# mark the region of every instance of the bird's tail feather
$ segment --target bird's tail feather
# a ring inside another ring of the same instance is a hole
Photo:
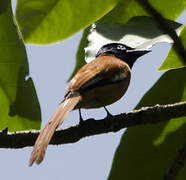
[[[78,103],[81,99],[81,96],[75,96],[67,99],[62,103],[54,114],[41,131],[35,143],[34,148],[31,155],[29,163],[29,166],[33,166],[31,165],[36,161],[37,165],[41,163],[43,159],[48,145],[57,127],[62,123],[69,112],[74,109],[74,108]]]

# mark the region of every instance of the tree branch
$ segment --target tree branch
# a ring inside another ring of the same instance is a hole
[[[175,158],[167,172],[164,177],[164,180],[174,180],[178,175],[181,170],[184,166],[186,162],[186,141],[178,151]]]
[[[162,31],[167,34],[173,39],[175,47],[174,45],[174,47],[181,60],[182,60],[185,65],[186,65],[186,52],[183,45],[181,40],[176,33],[169,25],[166,21],[166,20],[157,10],[152,7],[148,0],[138,0],[138,1],[143,7],[147,12],[149,12],[157,23],[157,24]]]
[[[78,141],[82,138],[89,136],[96,135],[104,133],[112,132],[116,132],[124,128],[133,126],[149,124],[155,124],[160,122],[167,121],[172,118],[183,117],[181,116],[186,116],[186,102],[177,103],[166,105],[156,105],[152,107],[140,108],[142,109],[130,111],[131,112],[113,116],[109,116],[101,120],[88,119],[82,124],[63,130],[57,130],[54,135],[50,143],[51,144],[56,145],[69,143],[73,143]],[[0,134],[0,148],[21,148],[29,146],[33,146],[38,135],[39,131],[28,131],[13,133],[7,133],[7,131],[2,131]]]

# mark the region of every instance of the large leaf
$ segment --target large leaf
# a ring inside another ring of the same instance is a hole
[[[10,0],[6,0],[6,8],[2,9],[0,15],[0,76],[0,130],[8,127],[9,131],[15,131],[29,129],[39,129],[41,119],[40,108],[34,86],[31,78],[25,79],[29,73],[28,68],[28,64],[27,60],[26,51],[23,43],[19,36],[16,25],[14,24]]]
[[[177,54],[177,53],[174,48],[174,45],[169,52],[168,56],[167,57],[159,69],[159,70],[174,69],[181,68],[186,66],[186,63],[183,62]],[[185,48],[186,48],[186,25],[183,30],[181,32],[180,37]]]
[[[101,24],[106,27],[108,31],[110,31],[107,35],[110,33],[110,36],[113,38],[115,35],[115,40],[107,38],[107,42],[105,42],[105,33],[106,32],[102,31],[102,37],[98,35],[99,36],[93,36],[92,34],[92,40],[90,40],[90,43],[93,48],[88,48],[87,51],[87,57],[86,61],[88,62],[92,60],[98,49],[104,44],[108,43],[112,41],[118,41],[118,34],[121,35],[121,31],[123,35],[125,31],[125,29],[123,32],[121,23],[122,24],[130,23],[135,16],[148,16],[149,14],[142,8],[141,4],[139,4],[138,0],[120,0],[116,7],[106,15],[98,21]],[[176,19],[184,9],[186,2],[186,0],[171,1],[167,0],[161,1],[163,0],[151,0],[150,3],[166,18],[172,20]],[[129,37],[126,44],[136,47],[138,42],[139,42],[144,38],[136,38],[136,31],[139,35],[139,32],[137,32],[139,29],[135,27],[132,27],[127,30],[134,32],[134,35],[131,40]],[[151,25],[146,26],[147,22],[144,20],[142,23],[144,30],[146,27],[146,32],[149,34],[154,31]],[[77,70],[79,66],[80,63],[81,65],[85,63],[84,59],[81,58],[81,62],[80,59],[76,59],[76,66],[74,72],[73,70],[73,75]],[[92,44],[92,42],[98,42],[96,46],[94,43],[94,48]],[[106,22],[106,23],[109,23],[105,25],[102,24]],[[160,40],[162,39],[161,35],[160,37],[159,35]],[[79,53],[81,51],[78,51],[78,55]],[[140,33],[142,32],[144,31],[140,31]],[[119,40],[121,40],[121,36],[120,38]],[[125,38],[124,43],[126,39],[127,38]],[[143,45],[140,47],[143,47],[144,43]],[[165,38],[165,36],[162,37]],[[130,35],[133,33],[129,34]],[[82,45],[82,40],[81,43]]]
[[[103,45],[114,42],[119,42],[127,45],[134,48],[141,49],[145,49],[150,48],[155,44],[162,42],[172,43],[173,42],[170,38],[170,37],[160,30],[153,18],[146,16],[140,16],[132,18],[128,23],[124,24],[117,24],[103,23],[99,22],[94,24],[89,34],[88,35],[88,41],[89,43],[85,50],[86,52],[85,62],[90,62],[95,56],[98,51]],[[177,23],[176,22],[167,20],[166,23],[173,29],[177,31],[177,34],[179,34],[182,28],[181,24]]]
[[[9,1],[5,0],[1,0],[0,5],[0,14],[4,12],[5,10],[6,12],[6,10],[9,6]]]
[[[140,49],[146,49],[157,43],[163,42],[172,43],[172,41],[169,36],[163,33],[159,28],[151,17],[139,16],[140,17],[135,17],[130,20],[127,24],[113,24],[98,22],[94,24],[91,28],[87,28],[84,32],[78,48],[76,59],[76,63],[75,68],[70,78],[74,75],[81,66],[95,58],[95,56],[98,51],[103,45],[113,42],[118,42],[123,43],[129,46]],[[166,21],[172,28],[176,30],[179,35],[182,28],[181,24],[171,21]],[[84,49],[85,47],[86,55]]]
[[[185,140],[186,136],[186,117],[183,117],[176,120],[171,120],[165,123],[162,123],[155,125],[138,126],[136,127],[128,128],[122,137],[121,142],[116,152],[112,168],[109,179],[124,179],[137,180],[135,179],[154,180],[163,179],[164,174],[170,165],[172,161],[176,154],[177,150]],[[186,101],[186,69],[183,68],[178,70],[171,70],[165,73],[146,95],[142,99],[137,107],[138,108],[146,106],[151,106],[157,104],[165,104],[177,102],[182,101]],[[176,180],[182,180],[186,178],[186,166],[181,172],[179,176]]]
[[[117,4],[118,0],[69,0],[18,0],[16,12],[16,16],[21,30],[24,38],[25,42],[34,43],[44,44],[53,42],[61,40],[66,38],[81,29],[86,27],[107,13]]]
[[[84,31],[81,39],[79,45],[76,55],[76,62],[75,67],[72,74],[71,75],[69,79],[70,80],[81,67],[85,64],[86,64],[85,59],[85,52],[84,48],[87,47],[88,43],[87,37],[89,33],[90,29],[90,27],[89,27],[84,30]]]
[[[120,1],[116,7],[105,16],[102,18],[102,22],[105,21],[105,22],[114,23],[125,23],[133,17],[136,16],[145,16],[150,15],[142,8],[141,4],[139,4],[138,0],[120,0]],[[157,9],[164,17],[171,20],[175,20],[181,13],[184,10],[186,1],[184,0],[175,0],[177,1],[169,0],[149,0],[149,1],[153,7]]]

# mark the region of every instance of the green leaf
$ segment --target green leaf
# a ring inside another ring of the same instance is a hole
[[[87,35],[88,36],[90,29],[90,27],[89,27],[85,29],[83,33],[82,37],[80,41],[76,55],[76,62],[75,67],[69,79],[68,78],[68,82],[71,78],[72,80],[72,78],[81,67],[86,64],[85,59],[85,52],[84,48],[88,45]]]
[[[92,27],[87,28],[84,32],[81,40],[79,46],[76,57],[76,64],[72,74],[69,79],[71,79],[73,76],[79,69],[83,65],[87,62],[87,63],[94,59],[96,54],[101,47],[106,44],[113,42],[119,42],[127,45],[134,48],[143,49],[151,48],[154,44],[162,42],[173,43],[172,39],[161,31],[154,21],[151,17],[143,16],[138,16],[140,17],[135,17],[130,20],[127,24],[113,24],[98,22],[92,25]],[[168,25],[176,30],[177,34],[179,34],[182,28],[181,24],[171,21],[167,20]],[[85,53],[84,51],[85,48]]]
[[[1,0],[0,5],[0,14],[4,12],[5,10],[6,12],[6,10],[9,6],[9,0]]]
[[[131,47],[139,49],[145,49],[150,48],[155,44],[162,42],[173,43],[172,39],[167,35],[160,30],[153,18],[146,16],[139,16],[131,19],[128,23],[124,24],[115,24],[105,23],[99,22],[94,24],[88,36],[88,40],[89,42],[88,47],[85,48],[86,53],[85,62],[89,62],[96,57],[95,56],[98,51],[103,45],[114,42],[121,43],[125,44]],[[167,20],[167,24],[172,28],[177,31],[177,35],[179,33],[183,27],[181,24],[177,23],[176,22]]]
[[[169,52],[168,56],[167,57],[159,69],[160,70],[172,69],[176,69],[181,68],[186,66],[186,63],[183,62],[177,54],[176,50],[175,52],[174,45]],[[186,48],[186,26],[184,26],[184,27],[180,34],[180,37],[185,48]]]
[[[145,19],[138,23],[139,27],[135,27],[135,20],[139,20],[137,16],[147,16],[149,15],[142,7],[137,0],[120,0],[118,4],[115,8],[102,18],[95,24],[99,26],[97,35],[92,35],[92,39],[90,32],[89,39],[89,45],[86,49],[86,60],[81,58],[82,61],[76,58],[76,65],[73,75],[78,69],[78,63],[83,64],[84,61],[89,62],[94,58],[96,53],[102,45],[115,41],[118,42],[122,42],[132,47],[145,48],[149,47],[153,44],[160,42],[172,42],[167,36],[160,33],[152,41],[151,31],[153,36],[159,32],[160,32],[156,26],[155,28],[155,23],[150,23],[147,17]],[[166,18],[172,20],[176,19],[181,13],[184,9],[186,0],[171,1],[167,0],[162,1],[160,0],[150,0],[151,4]],[[137,37],[137,35],[142,34],[141,38]],[[149,37],[151,38],[150,42],[147,41]],[[127,27],[131,22],[131,27]],[[134,21],[133,25],[132,25],[131,21]],[[126,32],[128,34],[124,37]],[[125,25],[121,26],[126,23],[126,28]],[[135,34],[132,36],[132,32]],[[180,28],[178,32],[179,35]],[[147,34],[144,36],[145,32]],[[123,37],[120,35],[123,34]],[[140,30],[138,29],[140,26]],[[145,37],[145,39],[142,38]],[[143,17],[138,17],[141,18]],[[141,27],[140,25],[141,22]],[[140,47],[139,45],[140,42]]]
[[[69,0],[18,0],[16,12],[16,16],[22,33],[24,38],[25,42],[30,43],[35,43],[44,44],[62,40],[68,37],[81,29],[86,27],[107,13],[117,4],[118,0]]]
[[[40,108],[34,86],[31,78],[25,79],[29,73],[28,69],[28,65],[25,47],[22,41],[19,36],[19,33],[15,24],[13,20],[13,16],[10,1],[8,0],[8,6],[4,12],[0,14],[0,76],[0,130],[4,129],[8,127],[8,131],[16,131],[30,129],[39,129],[41,120]]]
[[[154,125],[147,125],[128,128],[122,137],[121,142],[116,152],[112,168],[109,179],[128,179],[132,180],[141,179],[148,179],[153,180],[162,179],[165,173],[169,167],[172,161],[176,154],[177,149],[185,142],[186,122],[186,116],[181,118],[175,119],[170,121]],[[181,69],[173,70],[166,72],[141,100],[137,108],[148,106],[152,106],[156,104],[166,104],[178,102],[182,101],[186,101],[186,67]],[[185,179],[186,175],[186,166],[181,172],[176,180],[181,180]]]
[[[102,18],[102,22],[115,23],[125,23],[133,17],[136,16],[148,16],[149,14],[142,8],[141,4],[139,4],[138,0],[120,0],[120,1],[116,7],[105,16]],[[181,13],[184,10],[186,1],[184,0],[178,0],[174,1],[166,0],[150,0],[151,5],[156,9],[166,18],[170,20],[175,20]]]
[[[93,25],[92,24],[92,28],[87,28],[84,32],[77,52],[75,69],[69,79],[71,79],[73,76],[79,69],[83,65],[87,62],[87,63],[94,59],[96,54],[101,47],[106,44],[113,42],[119,42],[125,44],[134,48],[142,49],[146,49],[157,43],[163,42],[172,43],[171,39],[159,29],[154,21],[151,17],[139,16],[140,17],[135,17],[130,20],[127,24],[111,24],[98,22]],[[179,33],[183,27],[181,24],[171,21],[166,21],[179,35]],[[85,47],[85,52],[83,51]]]

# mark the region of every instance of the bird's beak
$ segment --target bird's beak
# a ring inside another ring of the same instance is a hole
[[[135,49],[133,50],[126,50],[127,53],[131,55],[136,57],[137,58],[142,56],[152,51],[149,49]]]

